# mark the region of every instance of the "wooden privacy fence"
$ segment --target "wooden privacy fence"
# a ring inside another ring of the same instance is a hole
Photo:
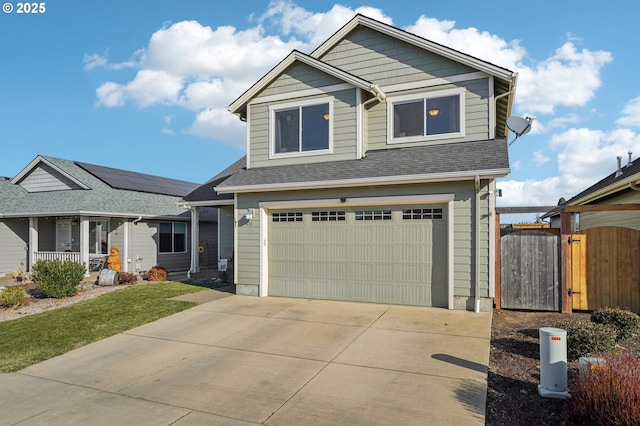
[[[606,307],[617,307],[629,309],[640,314],[640,231],[628,228],[612,227],[599,227],[585,230],[571,236],[571,263],[572,285],[569,292],[571,296],[571,305],[573,310],[595,310]]]
[[[500,263],[501,267],[500,298],[500,304],[502,308],[539,310],[546,311],[560,311],[560,271],[559,264],[560,260],[559,245],[560,237],[551,233],[535,230],[516,230],[509,232],[505,230],[500,239]]]

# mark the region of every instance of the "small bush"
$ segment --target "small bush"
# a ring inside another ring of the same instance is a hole
[[[568,403],[568,413],[571,424],[580,425],[640,425],[640,359],[635,355],[628,353],[620,356],[610,356],[605,358],[606,362],[604,366],[584,370],[579,373],[569,388],[571,398]]]
[[[26,295],[23,287],[19,286],[14,286],[10,287],[7,287],[0,291],[0,304],[5,306],[10,307],[15,309],[24,304],[24,300]]]
[[[591,313],[591,322],[613,326],[617,331],[618,336],[617,337],[618,340],[627,340],[640,334],[640,316],[633,312],[618,308],[603,308]]]
[[[161,266],[157,265],[153,267],[148,271],[147,276],[149,281],[167,281],[167,272],[165,268]]]
[[[575,360],[581,357],[605,352],[612,349],[615,345],[617,334],[615,328],[607,325],[584,321],[566,321],[558,325],[558,327],[567,331],[567,358],[570,360]]]
[[[39,260],[34,264],[32,278],[37,288],[45,293],[48,297],[61,298],[75,295],[78,291],[79,285],[83,279],[87,268],[83,264],[72,262],[65,262],[58,260]]]
[[[138,279],[138,275],[134,273],[122,272],[119,275],[119,284],[134,284],[136,283]]]

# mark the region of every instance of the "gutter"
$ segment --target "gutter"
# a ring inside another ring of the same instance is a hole
[[[282,183],[247,185],[240,185],[218,186],[213,189],[217,192],[222,193],[263,192],[272,191],[295,190],[325,188],[333,188],[378,185],[383,185],[406,184],[451,181],[473,180],[477,174],[481,178],[487,179],[503,177],[510,173],[510,168],[501,169],[479,170],[452,174],[450,173],[441,173],[414,175],[398,176],[386,176],[363,178],[301,182]]]

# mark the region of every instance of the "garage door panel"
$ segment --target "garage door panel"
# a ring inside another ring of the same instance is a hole
[[[403,207],[368,208],[304,210],[280,212],[278,217],[303,217],[299,222],[269,221],[269,295],[423,305],[447,307],[447,236],[446,213],[435,220],[424,213],[428,209],[417,209],[421,214],[403,215]],[[440,212],[444,212],[445,206],[440,206]]]

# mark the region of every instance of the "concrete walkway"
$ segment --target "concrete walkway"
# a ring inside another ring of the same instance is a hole
[[[280,298],[258,298],[204,292],[199,297],[216,299],[191,309],[86,346],[15,373],[0,375],[0,425],[239,425],[256,424],[279,425],[405,425],[484,425],[486,383],[489,354],[491,314],[387,305]]]

